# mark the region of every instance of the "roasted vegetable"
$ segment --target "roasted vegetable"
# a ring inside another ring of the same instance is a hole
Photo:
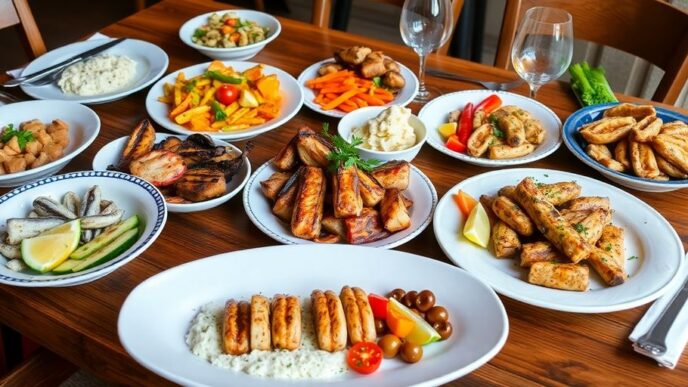
[[[581,63],[573,64],[568,68],[571,75],[571,87],[578,98],[584,106],[588,106],[592,105],[618,101],[610,87],[604,75],[604,70],[602,67],[592,68],[585,61]]]
[[[120,168],[127,170],[130,162],[143,156],[152,151],[155,144],[155,139],[156,135],[155,130],[149,120],[145,119],[139,122],[130,135],[122,152],[119,164]]]

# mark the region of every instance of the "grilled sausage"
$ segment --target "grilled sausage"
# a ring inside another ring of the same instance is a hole
[[[270,316],[270,305],[268,300],[266,297],[259,295],[253,295],[251,299],[250,310],[250,346],[251,350],[258,350],[269,351],[271,347]]]
[[[590,246],[572,227],[538,189],[532,178],[526,178],[518,184],[516,192],[519,203],[545,237],[575,263],[576,263],[587,257],[590,250]]]
[[[319,236],[321,229],[321,220],[323,215],[326,184],[325,175],[321,168],[308,166],[304,169],[299,179],[299,186],[296,195],[291,222],[291,231],[294,236],[305,239],[313,239]]]
[[[524,236],[528,236],[532,235],[534,231],[534,227],[533,223],[530,219],[516,203],[504,196],[498,196],[494,201],[492,205],[492,209],[496,216],[519,234]]]
[[[238,302],[234,300],[230,300],[225,304],[223,323],[223,344],[225,353],[232,355],[241,355],[249,352],[250,307],[247,302]]]
[[[353,344],[365,341],[370,342],[374,342],[376,338],[376,334],[373,314],[367,299],[367,296],[363,290],[359,288],[351,288],[345,285],[341,291],[340,296],[345,314],[349,340]]]
[[[335,293],[329,290],[323,293],[319,290],[314,290],[311,295],[315,329],[318,341],[318,345],[321,350],[332,352],[339,351],[345,349],[347,342],[347,330],[345,313],[340,300]]]
[[[380,206],[380,213],[385,230],[386,229],[391,232],[396,232],[406,229],[411,226],[411,220],[407,208],[404,203],[398,190],[394,189],[387,189]]]
[[[297,350],[300,345],[301,339],[301,312],[298,298],[294,296],[278,295],[274,295],[271,308],[271,331],[272,344],[275,349]]]
[[[332,202],[334,210],[335,217],[340,218],[344,218],[354,216],[359,216],[363,207],[363,203],[359,188],[359,180],[356,166],[352,166],[347,168],[339,167],[333,177],[333,184],[332,188],[333,198]]]
[[[532,284],[558,289],[576,291],[587,291],[589,282],[589,270],[587,266],[579,265],[571,263],[565,264],[546,262],[536,262],[531,266],[528,277],[528,282]]]

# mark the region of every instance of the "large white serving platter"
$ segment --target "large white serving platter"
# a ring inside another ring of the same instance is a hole
[[[148,86],[160,77],[167,69],[169,61],[168,57],[164,50],[154,44],[145,41],[134,39],[127,39],[100,54],[125,55],[136,62],[136,72],[132,81],[122,89],[101,95],[85,96],[64,93],[56,83],[40,86],[21,85],[22,90],[27,94],[37,99],[44,99],[63,100],[87,104],[99,104],[113,101],[123,98]],[[106,43],[113,39],[95,39],[73,43],[53,50],[39,57],[29,64],[22,72],[22,76],[36,72]]]
[[[463,270],[435,260],[403,252],[344,245],[300,245],[270,247],[232,252],[194,261],[165,271],[148,279],[134,289],[123,304],[118,321],[118,329],[120,340],[127,352],[146,368],[180,385],[197,386],[220,386],[231,385],[254,386],[303,385],[363,386],[438,385],[463,376],[483,365],[499,352],[508,335],[508,320],[502,303],[490,288]],[[432,289],[439,303],[447,308],[455,333],[446,341],[431,344],[425,347],[423,359],[417,364],[409,365],[397,359],[384,360],[380,370],[367,376],[350,372],[340,378],[311,381],[290,381],[259,378],[219,368],[192,354],[185,343],[185,337],[192,320],[203,304],[225,301],[230,298],[249,299],[252,294],[260,293],[270,296],[277,293],[295,294],[305,300],[315,288],[339,291],[343,285],[359,286],[368,292],[384,294],[395,288],[416,289]]]
[[[212,132],[202,132],[192,131],[176,123],[169,116],[170,108],[168,104],[158,101],[159,97],[163,95],[163,84],[168,83],[173,84],[179,72],[183,72],[187,79],[203,74],[207,69],[211,62],[207,62],[184,68],[169,74],[161,79],[152,86],[146,98],[146,109],[151,118],[157,123],[167,129],[180,134],[189,135],[195,133],[205,133],[216,139],[228,141],[240,141],[248,139],[272,130],[282,125],[291,119],[300,109],[303,103],[303,94],[297,81],[288,73],[278,68],[263,64],[263,73],[267,75],[276,74],[280,84],[280,93],[282,98],[279,116],[263,124],[250,127],[246,129],[229,132],[216,131]],[[260,64],[257,63],[237,61],[222,61],[225,65],[231,67],[240,72]]]
[[[591,178],[571,173],[544,169],[508,169],[481,174],[463,181],[452,188],[440,199],[433,221],[435,235],[442,249],[449,258],[458,265],[487,283],[499,293],[526,303],[545,308],[578,313],[601,313],[629,309],[652,301],[662,295],[683,264],[684,250],[678,235],[668,221],[646,203],[615,187]],[[495,195],[500,188],[506,185],[514,185],[529,176],[544,184],[565,181],[575,181],[582,186],[582,196],[598,196],[609,197],[613,211],[613,224],[625,229],[625,258],[638,257],[626,261],[626,270],[629,276],[625,283],[614,287],[607,287],[591,268],[590,290],[586,292],[576,292],[553,289],[532,285],[527,282],[527,270],[521,268],[511,259],[497,259],[490,250],[481,248],[467,240],[460,231],[466,221],[451,197],[461,189],[477,199],[481,194]]]
[[[431,101],[421,109],[418,115],[425,125],[428,133],[427,142],[432,147],[445,154],[470,164],[486,167],[500,167],[524,164],[536,161],[548,156],[558,149],[562,142],[561,133],[561,122],[554,112],[542,103],[527,97],[504,91],[476,90],[468,90],[445,94]],[[541,122],[545,130],[545,140],[531,154],[518,158],[499,160],[492,160],[485,157],[474,157],[467,154],[454,151],[446,147],[444,140],[438,131],[440,125],[447,122],[449,113],[458,109],[463,109],[466,104],[470,102],[475,105],[493,94],[497,94],[503,101],[502,106],[515,105],[525,110]]]
[[[270,160],[256,170],[249,180],[243,192],[243,201],[245,210],[250,220],[264,233],[278,242],[285,244],[312,244],[316,242],[295,237],[291,232],[290,225],[277,218],[272,212],[272,202],[264,196],[261,190],[260,182],[266,180],[277,171],[272,165]],[[416,167],[411,164],[411,173],[409,187],[404,193],[407,197],[413,201],[413,205],[409,210],[412,225],[408,229],[400,231],[380,240],[364,244],[366,246],[390,249],[401,245],[411,240],[421,233],[430,223],[437,201],[437,193],[430,179]]]

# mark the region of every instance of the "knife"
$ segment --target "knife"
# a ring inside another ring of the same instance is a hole
[[[44,77],[54,72],[62,69],[73,64],[93,56],[114,46],[127,39],[125,38],[119,38],[94,48],[81,53],[57,64],[30,74],[11,80],[3,84],[4,87],[13,87],[18,86],[24,83],[34,81]]]

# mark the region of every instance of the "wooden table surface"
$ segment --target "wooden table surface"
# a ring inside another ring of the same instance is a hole
[[[252,224],[244,212],[240,196],[221,207],[195,214],[170,214],[166,227],[154,245],[135,260],[106,277],[89,284],[74,287],[32,289],[0,285],[0,322],[17,330],[73,363],[109,381],[131,385],[159,385],[168,383],[136,363],[120,345],[117,333],[117,318],[122,303],[133,288],[147,278],[166,269],[197,259],[215,254],[276,244]],[[546,310],[500,296],[509,315],[510,331],[506,345],[493,360],[455,383],[459,385],[515,384],[522,385],[662,384],[678,385],[688,380],[688,363],[684,354],[682,363],[673,371],[658,367],[654,361],[634,353],[627,337],[647,307],[641,307],[621,312],[593,315],[568,313]],[[281,18],[282,34],[252,60],[283,68],[295,77],[307,66],[329,56],[337,48],[358,44],[366,44],[382,50],[413,69],[417,69],[417,57],[409,48],[347,33],[318,29],[308,24]],[[102,30],[106,35],[141,39],[154,43],[166,51],[170,59],[169,71],[210,60],[180,42],[178,30],[182,23],[194,16],[227,5],[201,0],[166,0]],[[102,123],[100,135],[89,149],[70,163],[66,171],[90,169],[92,158],[103,145],[130,132],[136,123],[147,116],[144,104],[147,89],[119,101],[91,107],[100,115]],[[425,146],[413,163],[431,178],[440,196],[461,180],[490,170],[465,164]],[[296,117],[282,127],[256,138],[250,158],[254,168],[266,162],[304,123],[318,128],[326,120],[335,128],[336,121],[314,113],[304,106]],[[688,190],[669,193],[632,193],[658,210],[674,226],[685,245],[688,241],[688,218],[685,211]],[[516,77],[515,73],[448,57],[430,57],[428,66],[487,80],[508,80]],[[546,104],[564,121],[578,106],[567,84],[557,82],[543,86],[537,99]],[[554,155],[527,166],[569,171],[605,180],[601,175],[583,165],[563,145]],[[399,249],[447,262],[430,228]],[[427,77],[428,83],[446,92],[474,89],[476,85]],[[514,91],[527,96],[527,86],[522,86]],[[634,98],[619,96],[623,100],[640,101]]]

